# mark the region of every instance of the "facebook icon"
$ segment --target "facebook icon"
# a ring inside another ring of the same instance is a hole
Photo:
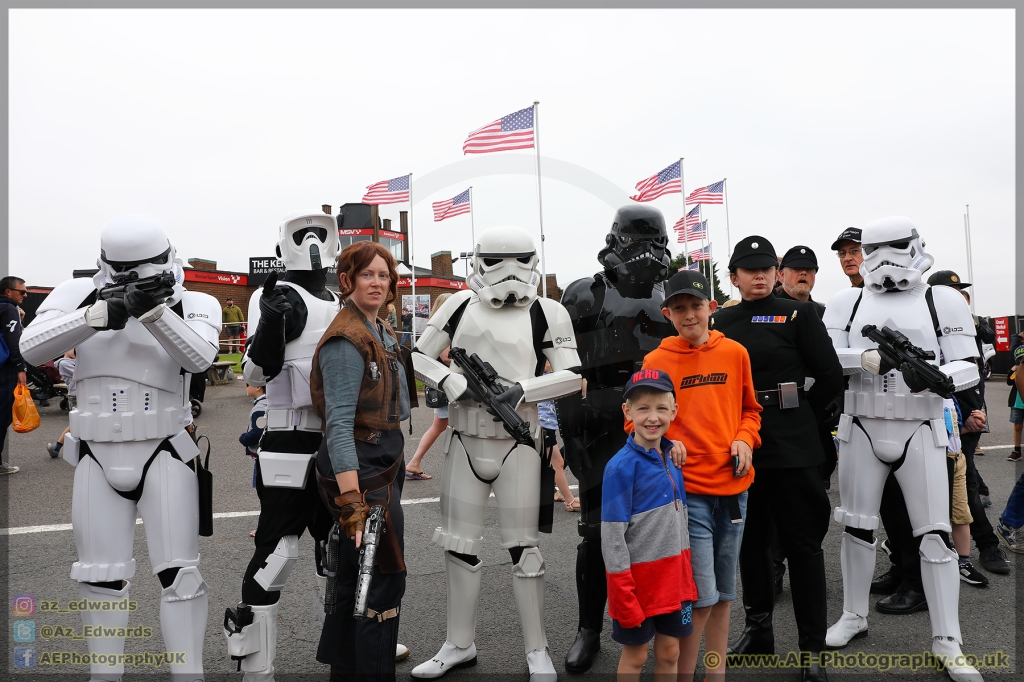
[[[17,647],[14,647],[14,668],[33,668],[36,662],[35,657],[35,652],[34,647],[24,646]]]

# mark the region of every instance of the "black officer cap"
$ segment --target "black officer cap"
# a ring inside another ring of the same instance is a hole
[[[681,294],[689,294],[706,300],[710,300],[711,287],[706,278],[700,273],[696,271],[682,270],[674,274],[665,284],[665,306],[671,297]]]
[[[793,268],[797,269],[804,268],[812,268],[816,271],[819,267],[817,262],[815,253],[809,247],[801,245],[797,245],[788,250],[782,259],[780,267],[785,268]]]
[[[737,267],[749,269],[778,266],[778,258],[772,244],[763,237],[755,235],[744,238],[735,247],[728,267],[730,271]]]
[[[971,286],[971,283],[963,282],[955,272],[951,270],[942,270],[934,273],[927,279],[927,284],[931,286],[949,286],[958,289],[963,289]]]
[[[834,251],[839,250],[839,244],[843,241],[850,241],[859,244],[861,243],[862,230],[854,227],[850,227],[845,229],[833,243],[830,248]]]

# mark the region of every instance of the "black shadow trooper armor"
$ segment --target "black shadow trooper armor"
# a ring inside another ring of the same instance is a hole
[[[630,376],[641,368],[645,355],[675,331],[661,311],[670,258],[665,220],[661,212],[651,206],[627,205],[617,210],[605,246],[597,256],[605,270],[590,278],[579,279],[568,286],[561,300],[572,320],[586,385],[586,398],[578,393],[556,401],[559,428],[565,445],[565,460],[578,479],[581,510],[578,530],[582,540],[577,549],[577,587],[579,606],[579,631],[566,657],[566,669],[577,673],[589,669],[598,650],[607,596],[606,580],[600,538],[602,477],[607,463],[624,445],[626,440],[622,417],[623,389]]]
[[[315,541],[318,595],[313,596],[315,613],[323,620],[322,597],[327,582],[320,559],[319,542],[326,539],[333,520],[319,496],[315,477],[309,474],[322,439],[321,422],[312,409],[309,380],[313,353],[321,337],[340,309],[339,298],[326,288],[327,268],[336,261],[340,248],[337,227],[332,216],[317,212],[299,212],[288,215],[280,224],[277,254],[286,269],[280,284],[273,273],[264,288],[254,292],[250,300],[248,325],[251,332],[242,370],[247,384],[266,387],[267,401],[266,427],[258,448],[258,493],[261,505],[254,552],[242,580],[242,602],[252,607],[252,624],[225,630],[230,655],[240,662],[244,682],[273,681],[276,647],[278,598],[298,557],[298,537],[308,528]]]

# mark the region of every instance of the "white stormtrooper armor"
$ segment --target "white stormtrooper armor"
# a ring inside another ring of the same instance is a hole
[[[316,452],[277,452],[267,441],[279,444],[292,432],[321,433],[322,422],[313,411],[309,384],[312,358],[319,341],[340,310],[340,302],[337,296],[324,288],[319,297],[300,284],[302,276],[325,276],[327,267],[336,261],[340,248],[337,226],[333,217],[318,211],[289,213],[280,224],[277,253],[292,281],[278,282],[276,288],[285,290],[295,316],[297,307],[304,308],[304,322],[284,345],[282,369],[268,380],[264,368],[250,357],[251,345],[243,360],[243,375],[248,384],[266,387],[267,407],[265,433],[257,452],[263,486],[270,488],[290,488],[300,493],[307,488]],[[278,604],[252,605],[255,621],[240,632],[225,631],[230,655],[240,657],[244,682],[266,682],[274,679]],[[281,592],[298,558],[299,535],[282,536],[253,578],[267,592]],[[259,329],[261,319],[260,304],[263,293],[262,289],[254,292],[249,302],[248,321],[251,336]],[[313,596],[314,614],[323,621],[323,586]],[[295,498],[295,506],[307,504],[309,498]],[[325,586],[326,578],[317,574],[316,585]],[[278,513],[290,510],[270,509],[260,513]]]
[[[943,417],[943,398],[929,391],[912,393],[899,369],[881,372],[877,344],[861,334],[864,325],[886,326],[907,336],[912,344],[935,353],[935,365],[953,379],[957,392],[978,383],[974,324],[967,304],[956,289],[929,286],[920,280],[932,262],[911,220],[894,216],[868,224],[862,234],[864,288],[841,291],[829,303],[823,318],[850,383],[838,429],[840,505],[833,518],[848,527],[842,538],[841,565],[844,581],[844,611],[840,620],[827,631],[826,645],[844,647],[850,640],[866,634],[870,582],[874,571],[876,541],[866,541],[878,526],[878,514],[884,481],[892,468],[904,495],[915,537],[923,536],[920,548],[922,581],[928,604],[933,636],[932,653],[946,656],[946,670],[954,680],[981,680],[980,674],[959,658],[962,640],[958,617],[959,576],[956,552],[949,549],[938,532],[950,532],[946,456],[947,434]]]
[[[447,640],[435,657],[413,669],[413,677],[437,678],[452,668],[475,663],[475,616],[481,581],[479,554],[484,509],[492,489],[497,503],[501,547],[521,553],[513,568],[513,589],[521,620],[531,679],[555,680],[543,623],[544,561],[538,548],[538,515],[541,460],[537,450],[516,443],[482,405],[466,396],[467,381],[453,361],[451,369],[436,359],[447,346],[465,349],[467,355],[476,354],[495,369],[502,384],[523,391],[516,412],[530,424],[535,442],[542,442],[536,404],[580,391],[579,359],[569,314],[557,301],[537,298],[537,257],[532,238],[519,227],[493,227],[478,235],[469,290],[454,294],[431,318],[412,355],[417,376],[428,386],[442,388],[449,399],[449,426],[443,438],[446,455],[441,494],[441,526],[434,531],[433,542],[445,550],[448,585]],[[554,372],[542,376],[544,360],[550,361]],[[543,335],[534,336],[539,324],[547,326]],[[534,338],[542,338],[539,354]]]
[[[202,680],[202,649],[207,616],[207,586],[199,572],[198,534],[199,524],[197,474],[186,465],[199,451],[184,428],[188,405],[189,373],[205,372],[216,356],[221,317],[218,302],[211,296],[182,289],[183,269],[158,222],[142,216],[126,216],[110,222],[102,231],[100,270],[93,280],[75,279],[61,283],[44,301],[20,341],[27,362],[40,365],[74,347],[77,351],[78,408],[70,413],[71,432],[65,439],[64,458],[76,467],[72,507],[73,527],[79,558],[70,571],[83,598],[117,603],[127,597],[136,562],[132,557],[136,514],[143,518],[152,568],[163,584],[160,617],[167,652],[185,652],[185,663],[169,666],[176,680]],[[173,295],[146,311],[138,311],[118,328],[113,318],[117,301],[97,300],[96,290],[135,277],[141,279],[167,272],[174,273]],[[129,612],[116,609],[83,612],[83,624],[124,628]],[[124,638],[106,637],[86,639],[91,653],[124,654]],[[123,666],[92,665],[93,680],[121,680]]]

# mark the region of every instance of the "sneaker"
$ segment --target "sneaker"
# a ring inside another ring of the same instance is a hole
[[[980,495],[980,500],[983,507],[991,507],[993,503],[988,495]]]
[[[60,449],[59,444],[55,443],[47,443],[47,450],[51,458],[58,458],[60,455]]]
[[[17,466],[6,464],[0,464],[0,475],[12,474],[17,472],[21,469]]]
[[[975,450],[974,455],[977,456],[983,456],[986,454],[981,447],[977,447]]]
[[[989,579],[980,572],[974,566],[969,559],[960,561],[959,566],[960,580],[965,583],[978,587],[986,587],[989,583]]]
[[[1020,553],[1024,553],[1024,531],[1020,528],[1012,528],[1007,526],[1000,521],[995,529],[996,535],[1011,552]]]
[[[983,548],[980,551],[980,561],[983,568],[990,572],[1001,574],[1010,574],[1010,568],[1005,555],[1001,547],[996,545]]]
[[[1022,454],[1020,450],[1013,450],[1007,458],[1007,461],[1014,462],[1018,461],[1022,459]]]

